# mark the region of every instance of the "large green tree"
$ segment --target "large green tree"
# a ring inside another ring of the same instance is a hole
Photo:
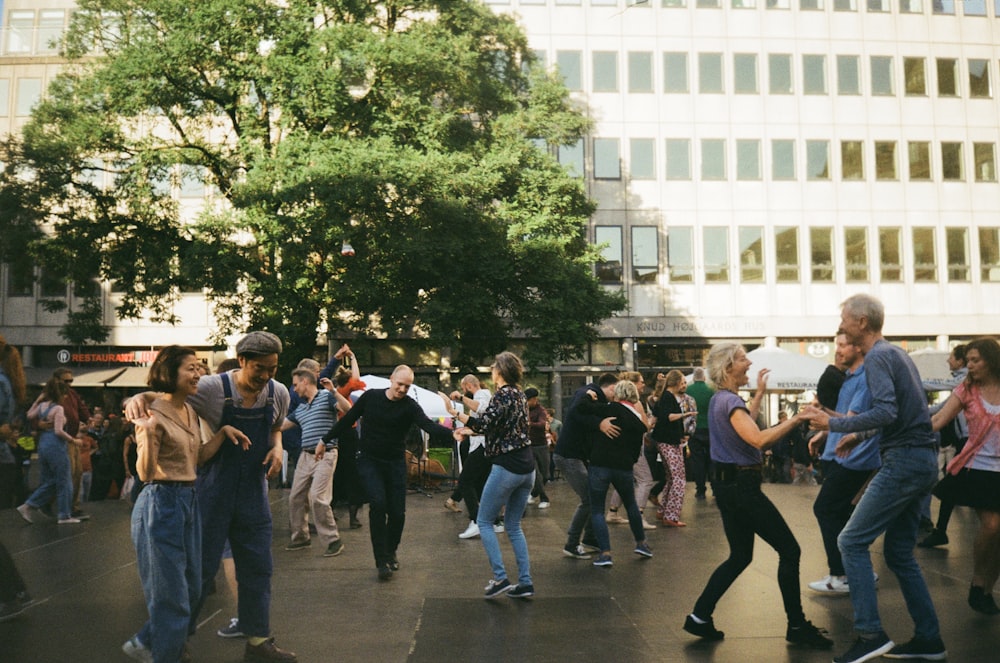
[[[452,0],[369,1],[229,0],[81,0],[64,46],[68,64],[19,136],[4,143],[0,195],[11,230],[42,264],[61,264],[68,277],[80,282],[95,275],[115,281],[124,296],[118,315],[171,321],[178,292],[202,286],[214,303],[220,336],[253,327],[280,333],[297,356],[312,351],[317,331],[424,338],[451,347],[457,362],[466,365],[505,346],[513,335],[532,337],[532,364],[573,356],[596,336],[596,325],[623,306],[622,297],[597,285],[590,268],[597,255],[585,236],[592,208],[581,183],[556,162],[550,150],[577,142],[589,127],[558,79],[534,66],[525,35],[511,18],[496,15],[479,2]],[[200,178],[215,191],[210,203],[195,219],[185,219],[169,189]],[[345,240],[356,255],[342,255]]]

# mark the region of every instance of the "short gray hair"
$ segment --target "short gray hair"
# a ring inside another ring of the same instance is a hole
[[[737,353],[743,349],[741,344],[734,342],[723,342],[717,344],[712,347],[706,359],[706,367],[709,377],[716,386],[722,388],[728,383],[728,373],[734,364]]]
[[[692,381],[705,381],[706,376],[704,368],[700,367],[696,367],[693,371],[692,376]]]
[[[631,380],[621,380],[615,384],[613,396],[615,401],[625,401],[633,403],[638,403],[640,399],[637,387]]]
[[[869,328],[874,332],[881,332],[884,321],[884,307],[881,301],[871,295],[863,293],[859,293],[851,296],[842,303],[841,308],[855,319],[863,317],[867,319]]]

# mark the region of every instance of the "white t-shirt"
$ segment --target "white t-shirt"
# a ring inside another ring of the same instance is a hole
[[[470,411],[470,417],[478,417],[480,413],[485,411],[489,404],[491,397],[491,393],[485,389],[481,388],[473,395],[472,399],[479,403],[478,410],[474,411]],[[470,438],[470,445],[469,450],[470,452],[485,444],[485,435],[472,435]]]

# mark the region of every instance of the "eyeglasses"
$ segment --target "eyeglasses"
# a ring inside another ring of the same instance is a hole
[[[72,384],[74,380],[72,379],[74,378],[69,378],[62,380],[67,384]]]

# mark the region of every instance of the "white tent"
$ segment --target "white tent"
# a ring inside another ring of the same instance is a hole
[[[450,425],[451,418],[446,409],[438,393],[414,384],[409,389],[408,396],[416,400],[429,418],[439,421],[448,420],[444,425]],[[385,389],[389,387],[390,379],[369,374],[360,378],[366,385],[366,389]]]
[[[915,364],[922,381],[933,381],[948,380],[952,378],[951,373],[947,363],[947,359],[950,355],[950,351],[927,348],[908,353]]]
[[[748,372],[749,382],[747,389],[756,390],[758,373],[763,367],[771,370],[767,380],[768,390],[798,391],[815,390],[819,379],[826,369],[828,364],[811,357],[790,352],[779,348],[761,347],[746,354],[753,364]]]

